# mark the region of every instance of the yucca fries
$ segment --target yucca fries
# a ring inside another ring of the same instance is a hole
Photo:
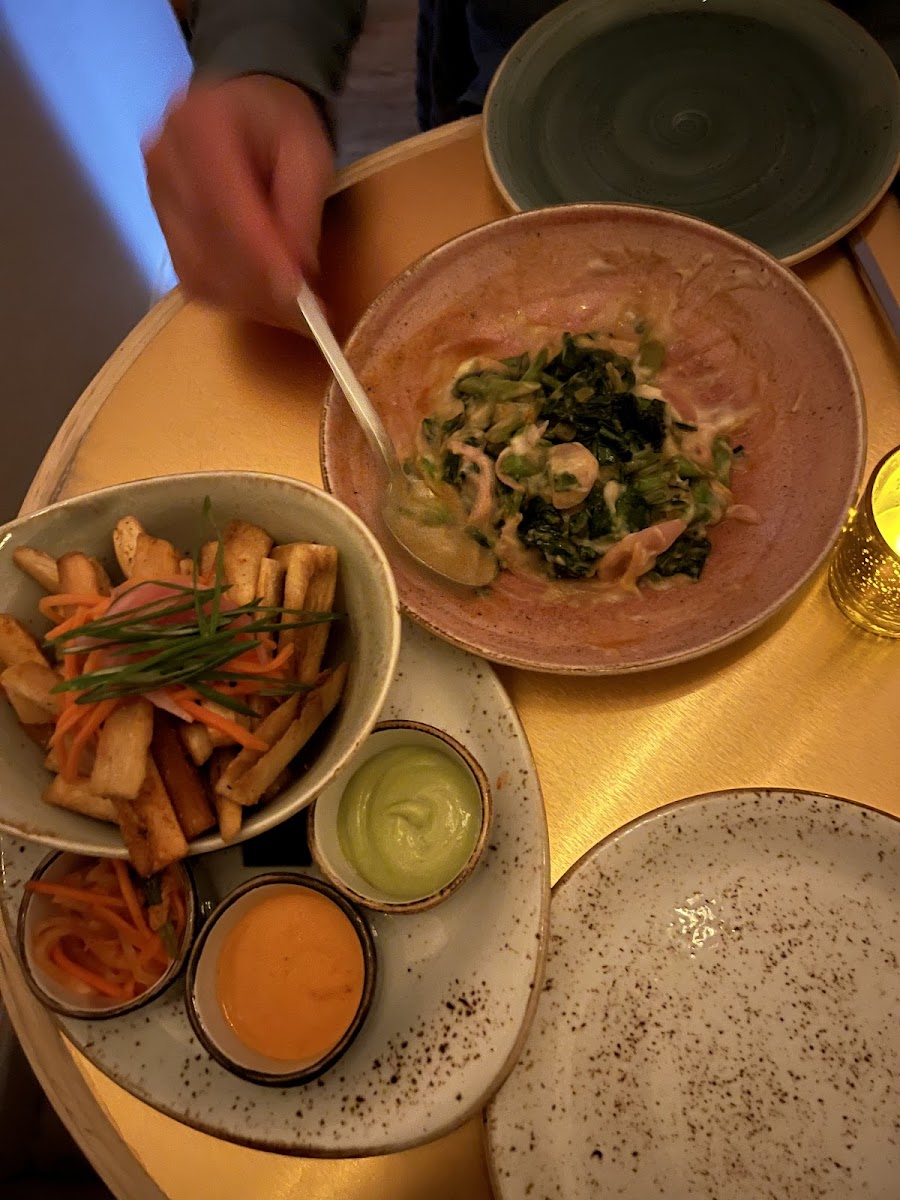
[[[50,805],[118,825],[136,872],[146,877],[187,854],[189,841],[216,828],[225,843],[239,837],[245,809],[274,799],[297,774],[297,757],[340,700],[347,673],[346,662],[323,670],[330,620],[303,625],[302,613],[331,614],[339,569],[334,547],[301,541],[278,545],[264,528],[239,519],[228,521],[218,540],[207,541],[194,556],[146,530],[135,516],[124,516],[112,530],[112,549],[122,575],[112,581],[100,560],[74,549],[56,558],[35,547],[21,546],[14,553],[15,564],[47,593],[39,608],[55,626],[43,644],[12,614],[0,614],[0,686],[26,732],[43,750],[43,762],[51,777],[42,797]],[[182,669],[184,639],[191,639],[202,670]],[[242,621],[264,631],[244,635]],[[180,658],[170,667],[170,646]]]
[[[217,786],[218,794],[243,806],[256,804],[280,773],[285,770],[337,704],[346,678],[347,664],[341,663],[323,684],[308,694],[297,718],[291,722],[284,734],[251,766],[232,783],[225,782],[224,777]]]
[[[57,594],[60,590],[59,581],[59,573],[56,560],[51,556],[40,550],[25,546],[17,548],[13,553],[13,560],[16,566],[48,592]]]
[[[204,766],[210,758],[215,748],[212,741],[211,732],[206,726],[195,723],[188,725],[182,725],[179,731],[182,740],[195,766]]]
[[[117,820],[115,806],[109,798],[99,795],[93,790],[89,779],[80,777],[71,782],[66,782],[60,775],[56,775],[43,794],[43,799],[49,804],[104,821],[115,824]]]
[[[202,546],[199,554],[198,565],[201,577],[208,580],[214,577],[216,569],[218,550],[218,541],[209,541]]]
[[[62,594],[83,595],[93,594],[108,595],[110,590],[110,581],[107,573],[98,560],[77,552],[64,554],[58,561],[58,592]],[[75,611],[69,605],[67,612]]]
[[[113,799],[117,820],[132,864],[139,875],[147,877],[161,870],[166,866],[187,856],[188,846],[169,797],[152,757],[148,757],[143,785],[134,799]]]
[[[131,577],[138,539],[139,535],[144,532],[141,524],[134,516],[128,516],[121,519],[114,528],[112,536],[115,555],[121,571],[126,578]]]
[[[48,666],[47,661],[35,637],[14,617],[8,614],[0,614],[0,663],[7,667],[26,662],[34,662]]]
[[[45,663],[28,660],[7,667],[0,675],[0,685],[23,725],[51,723],[61,711],[62,697],[53,691],[60,680],[56,672]]]
[[[164,539],[155,538],[142,531],[136,537],[129,575],[130,579],[143,580],[165,579],[180,574],[181,558],[172,544]]]
[[[273,547],[273,540],[267,532],[259,527],[239,520],[229,522],[224,535],[223,566],[225,580],[229,587],[228,595],[230,600],[239,605],[246,605],[256,597],[257,585],[261,564]]]
[[[235,755],[234,751],[216,750],[211,760],[209,776],[213,791],[213,797],[221,839],[226,843],[233,841],[239,833],[242,822],[242,809],[240,805],[220,794],[218,790],[219,782]]]
[[[162,712],[155,714],[153,738],[151,745],[153,759],[156,764],[185,837],[189,840],[207,831],[216,824],[216,819],[203,778],[187,754],[175,724],[175,719]]]
[[[337,575],[337,551],[332,547],[309,543],[294,543],[287,546],[276,547],[272,554],[273,559],[285,567],[284,594],[284,607],[289,610],[328,611],[332,609]],[[290,643],[294,648],[294,671],[297,679],[312,684],[316,679],[328,636],[328,623],[303,628],[286,630],[279,638],[280,647]],[[282,623],[289,624],[293,618],[285,612]]]
[[[154,711],[151,702],[143,698],[135,698],[121,703],[108,717],[100,730],[96,751],[96,757],[91,776],[91,785],[97,793],[115,799],[135,800],[144,783],[148,765],[148,754],[153,733]]]
[[[296,715],[300,699],[299,695],[294,695],[285,701],[258,725],[255,733],[272,747],[284,736]],[[259,750],[244,748],[231,759],[225,768],[215,786],[215,794],[227,797],[229,790],[246,771],[257,762],[264,752]]]
[[[255,595],[264,607],[279,607],[283,603],[285,568],[273,558],[263,558],[260,564]]]

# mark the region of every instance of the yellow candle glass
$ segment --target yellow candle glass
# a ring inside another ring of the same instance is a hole
[[[830,564],[829,583],[833,598],[846,617],[867,631],[883,636],[900,638],[900,446],[883,458],[873,472],[856,508],[851,510]]]

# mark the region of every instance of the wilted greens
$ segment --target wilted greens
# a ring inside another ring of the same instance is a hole
[[[503,359],[477,358],[462,365],[440,406],[420,423],[416,453],[403,465],[408,474],[424,480],[437,496],[451,488],[468,515],[470,535],[495,552],[501,565],[557,578],[578,579],[597,575],[606,582],[633,586],[639,575],[657,584],[677,576],[697,581],[711,547],[705,531],[725,516],[732,501],[730,487],[733,462],[741,448],[733,448],[715,421],[698,424],[683,420],[652,383],[666,356],[661,342],[644,338],[632,358],[617,352],[610,339],[590,333],[564,334],[558,348]],[[622,542],[622,549],[603,563],[610,551]]]

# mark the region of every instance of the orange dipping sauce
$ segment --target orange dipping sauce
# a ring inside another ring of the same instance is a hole
[[[284,892],[270,897],[251,907],[226,936],[217,966],[217,994],[222,1010],[237,1037],[249,1048],[274,1060],[311,1062],[318,1060],[335,1046],[353,1022],[362,997],[365,974],[363,950],[356,929],[342,910],[329,898],[310,888],[290,885]]]

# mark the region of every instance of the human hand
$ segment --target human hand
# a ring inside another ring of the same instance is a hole
[[[320,113],[312,99],[301,88],[274,77],[255,75],[217,82],[198,82],[169,109],[161,133],[145,153],[149,189],[181,283],[190,296],[267,323],[297,325],[293,301],[302,275],[315,287],[322,209],[333,176],[333,153]]]

